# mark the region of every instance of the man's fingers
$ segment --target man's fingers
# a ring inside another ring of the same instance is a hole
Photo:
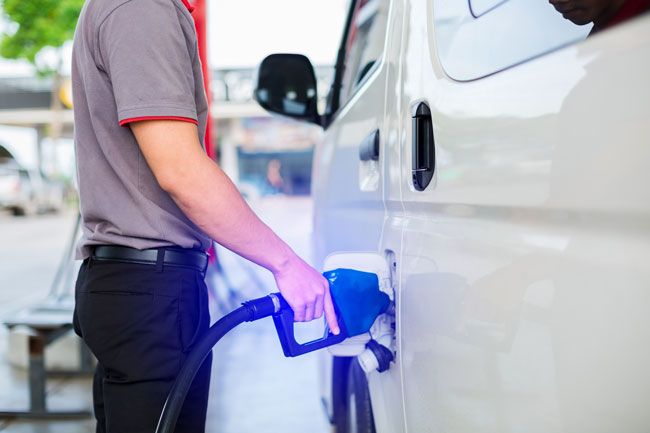
[[[304,321],[307,322],[313,320],[314,316],[315,305],[314,302],[308,302],[305,307],[305,312]]]
[[[297,305],[291,305],[291,307],[294,313],[294,321],[299,322],[300,322],[304,321],[305,315],[305,305],[301,304]]]
[[[314,319],[317,319],[323,316],[323,312],[324,296],[318,296],[315,304],[314,315]]]
[[[329,327],[333,334],[338,335],[340,331],[335,312],[333,303],[328,289],[325,294],[324,305],[325,318]]]

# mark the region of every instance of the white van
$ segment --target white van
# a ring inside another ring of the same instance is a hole
[[[315,151],[313,189],[315,204],[314,251],[318,266],[332,253],[359,252],[382,257],[390,269],[395,306],[393,360],[386,371],[364,373],[353,358],[336,357],[325,362],[324,403],[338,432],[420,433],[431,432],[613,433],[650,431],[650,118],[650,16],[646,14],[587,38],[591,26],[577,26],[564,19],[546,0],[352,0],[339,54],[335,79],[323,114],[318,112],[314,73],[306,57],[285,54],[268,57],[260,67],[256,98],[267,110],[324,126],[325,138]]]

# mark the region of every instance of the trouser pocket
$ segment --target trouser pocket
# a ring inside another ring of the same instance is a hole
[[[203,279],[197,272],[193,278],[185,278],[181,280],[181,285],[179,297],[179,316],[180,334],[182,351],[188,353],[194,345],[205,333],[209,326],[209,318],[207,288]]]
[[[90,349],[113,380],[126,382],[153,380],[175,376],[182,359],[179,330],[179,284],[185,273],[174,272],[156,273],[152,267],[124,264],[96,263],[87,270],[82,284],[78,287],[76,311],[79,332]]]

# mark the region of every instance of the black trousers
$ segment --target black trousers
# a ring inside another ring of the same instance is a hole
[[[160,270],[154,266],[87,259],[81,266],[76,285],[76,306],[74,316],[75,331],[86,343],[98,360],[93,386],[94,409],[98,433],[153,433],[168,393],[188,352],[209,327],[209,317],[207,291],[202,274],[197,270],[168,266]],[[176,433],[204,433],[210,379],[211,361],[209,356],[199,371],[188,394],[176,427]]]

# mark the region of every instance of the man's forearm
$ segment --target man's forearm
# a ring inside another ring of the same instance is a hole
[[[289,246],[283,241],[265,224],[252,211],[228,176],[212,161],[207,156],[200,159],[198,166],[179,177],[166,189],[185,214],[200,228],[215,241],[236,253],[275,273],[280,271],[295,255]]]

